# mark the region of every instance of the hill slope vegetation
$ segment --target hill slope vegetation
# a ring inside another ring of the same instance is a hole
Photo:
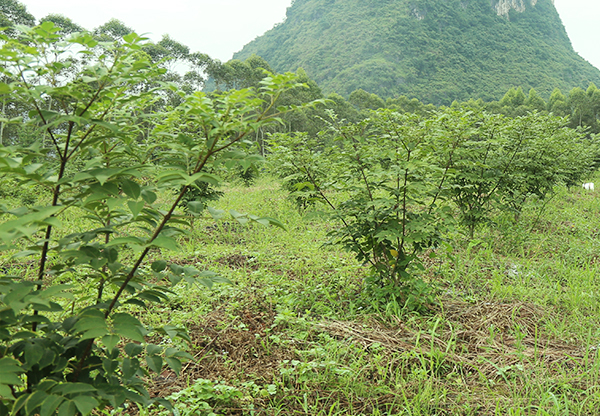
[[[561,20],[551,0],[526,0],[518,11],[501,1],[477,0],[369,0],[296,0],[288,10],[286,20],[245,46],[234,58],[245,59],[254,54],[261,56],[277,71],[295,71],[299,66],[327,92],[336,92],[346,96],[360,88],[385,98],[401,95],[415,96],[424,101],[440,105],[470,98],[499,99],[511,86],[533,88],[546,97],[556,88],[566,90],[600,82],[600,71],[574,52]]]

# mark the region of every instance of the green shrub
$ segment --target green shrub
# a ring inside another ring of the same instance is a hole
[[[174,212],[194,183],[218,184],[222,181],[211,173],[213,166],[221,164],[229,168],[252,162],[241,143],[252,130],[275,120],[284,108],[274,111],[276,99],[285,90],[299,86],[292,75],[266,75],[259,91],[252,89],[223,93],[186,95],[180,91],[181,105],[153,116],[152,142],[142,145],[138,141],[140,119],[135,112],[153,105],[160,93],[152,88],[163,70],[151,63],[148,56],[139,52],[145,40],[135,34],[125,35],[121,41],[100,44],[88,33],[79,33],[63,41],[51,21],[34,28],[24,28],[18,41],[0,35],[0,71],[7,83],[0,83],[0,94],[7,94],[29,109],[29,117],[22,122],[47,134],[51,149],[39,145],[0,147],[0,171],[6,180],[50,189],[52,197],[36,206],[23,206],[12,209],[0,204],[0,251],[16,253],[15,258],[31,257],[38,266],[33,274],[0,274],[0,414],[60,416],[88,415],[94,408],[118,408],[128,401],[146,407],[155,401],[169,407],[165,400],[150,398],[143,381],[150,372],[160,373],[165,365],[178,374],[183,360],[192,356],[174,348],[152,344],[148,335],[189,340],[184,330],[170,325],[154,328],[145,327],[135,316],[131,308],[147,308],[149,304],[168,301],[173,286],[181,282],[208,286],[227,281],[216,274],[169,262],[167,252],[178,249],[178,237],[189,222]],[[62,219],[77,212],[84,212],[80,229],[66,231]],[[281,225],[273,219],[233,213],[237,221]],[[159,171],[149,162],[157,148],[167,162]],[[169,201],[157,201],[157,194],[180,189]],[[79,61],[61,59],[73,49],[86,59]],[[50,97],[56,105],[54,111],[46,110]],[[93,295],[78,298],[82,288]],[[159,259],[149,260],[149,252]]]

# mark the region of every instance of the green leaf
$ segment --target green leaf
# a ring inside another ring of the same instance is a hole
[[[139,184],[135,182],[128,179],[122,179],[121,182],[121,186],[123,191],[127,196],[136,200],[140,197],[141,193],[141,188]]]
[[[0,384],[0,397],[8,399],[9,398],[14,398],[11,388],[7,385]],[[0,412],[5,409],[2,409],[2,404],[0,401]],[[9,412],[5,413],[4,414],[9,414],[7,413]],[[1,414],[3,414],[4,413],[0,413]]]
[[[94,124],[105,128],[109,130],[114,134],[118,134],[120,131],[119,127],[117,125],[104,121],[96,119],[93,119],[89,121]]]
[[[124,313],[118,313],[113,316],[113,329],[115,333],[124,337],[140,342],[144,341],[145,330],[140,322],[136,318],[131,315]]]
[[[12,92],[11,88],[8,84],[1,82],[0,83],[0,94],[8,94]]]
[[[29,396],[26,394],[22,394],[24,395],[19,396],[17,400],[13,403],[11,415],[12,416],[18,415],[20,411],[23,407],[25,403]],[[5,397],[10,397],[8,396],[7,396]]]
[[[133,215],[134,220],[137,217],[144,207],[146,202],[142,201],[130,201],[132,200],[126,202]]]
[[[128,343],[125,347],[124,349],[126,354],[131,357],[134,357],[142,353],[144,349],[141,345],[134,343]]]
[[[20,379],[19,375],[25,372],[21,367],[21,363],[9,357],[5,357],[0,360],[0,374],[8,378],[4,379],[0,379],[0,386],[4,384],[21,386],[24,382]]]
[[[54,395],[49,395],[42,404],[40,412],[40,416],[52,416],[57,409],[64,400],[64,398],[60,396]]]
[[[96,309],[88,309],[83,312],[77,322],[75,323],[74,328],[76,332],[82,333],[82,339],[90,339],[102,337],[108,334],[109,330],[103,313]]]
[[[32,367],[40,362],[44,354],[44,350],[41,346],[31,342],[27,342],[25,346],[25,363],[28,367]]]
[[[140,238],[136,237],[120,237],[113,239],[105,246],[107,247],[116,246],[114,245],[131,244],[141,246],[145,244],[145,241]]]
[[[280,228],[285,231],[287,231],[287,230],[283,224],[278,220],[274,218],[268,217],[262,217],[256,220],[256,222],[258,222],[264,225],[272,225]]]
[[[48,207],[44,207],[37,210],[20,216],[16,219],[6,221],[0,224],[0,238],[8,244],[13,239],[21,235],[29,237],[33,235],[38,230],[37,225],[42,225],[46,224],[59,225],[58,220],[52,216],[60,211],[63,208],[59,206],[54,207],[50,206]],[[33,226],[29,225],[36,224]]]
[[[41,391],[37,391],[30,395],[25,403],[25,410],[27,414],[32,414],[37,408],[41,406],[43,402],[48,396],[47,392]]]
[[[75,416],[77,409],[74,403],[74,402],[68,400],[64,402],[63,402],[58,409],[58,411],[57,416]]]
[[[52,388],[51,393],[55,394],[59,394],[63,396],[72,394],[87,393],[97,392],[96,388],[90,384],[84,383],[62,383]]]
[[[86,416],[100,404],[96,399],[92,397],[79,395],[74,397],[73,401],[75,405],[79,411],[83,416]]]
[[[135,298],[131,298],[124,302],[124,304],[129,304],[138,306],[143,308],[146,309],[147,307],[146,302],[145,304],[142,300]]]
[[[147,203],[151,205],[152,204],[156,201],[157,197],[157,195],[153,192],[145,189],[141,191],[141,193],[142,199]]]
[[[189,201],[187,204],[188,212],[198,215],[202,213],[204,210],[205,206],[206,206],[204,202],[200,201]]]
[[[117,360],[113,360],[105,358],[103,358],[102,361],[102,366],[107,376],[112,375],[119,365],[119,363]]]
[[[159,354],[163,351],[163,347],[156,345],[152,344],[148,344],[146,347],[147,354],[150,355],[155,355]]]
[[[111,350],[119,343],[120,339],[120,337],[116,335],[107,335],[103,337],[102,338],[102,342],[105,346],[107,350]]]
[[[22,381],[18,374],[13,372],[0,372],[0,385],[18,385],[22,384]]]
[[[189,186],[193,184],[197,181],[205,182],[210,184],[213,185],[218,185],[221,181],[221,179],[215,175],[209,174],[205,172],[199,172],[187,178],[187,180],[185,184]]]
[[[124,358],[122,364],[122,368],[123,376],[126,380],[130,379],[135,376],[140,367],[139,368],[139,363],[137,359],[128,358]]]
[[[222,219],[225,215],[225,211],[212,208],[213,207],[207,207],[207,209],[214,220],[218,220]]]
[[[238,212],[234,210],[230,210],[229,212],[233,219],[234,219],[239,223],[243,225],[246,225],[249,221],[247,214],[243,214]]]
[[[153,262],[151,266],[151,269],[156,272],[160,272],[164,271],[167,267],[167,262],[163,260],[160,260]]]
[[[164,359],[168,365],[178,376],[180,372],[182,367],[181,361],[179,359],[172,357],[168,357]]]
[[[154,355],[149,355],[145,358],[149,368],[156,373],[160,373],[162,369],[163,364],[162,359],[160,356]]]
[[[152,247],[157,247],[166,249],[174,251],[178,251],[179,247],[175,239],[174,239],[170,237],[163,236],[159,236],[150,243],[151,248]]]

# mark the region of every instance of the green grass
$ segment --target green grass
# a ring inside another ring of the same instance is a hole
[[[216,223],[207,217],[195,220],[193,229],[180,240],[182,251],[161,253],[171,261],[217,272],[234,283],[217,285],[212,289],[180,286],[170,301],[137,314],[147,325],[185,325],[193,342],[183,346],[195,359],[185,364],[179,377],[168,370],[149,381],[152,394],[170,395],[182,415],[367,415],[592,415],[600,408],[600,280],[595,276],[600,257],[600,201],[596,193],[575,189],[559,189],[540,215],[540,203],[529,204],[518,224],[499,217],[488,227],[480,230],[472,242],[459,235],[455,237],[451,254],[440,248],[436,258],[425,260],[427,267],[423,277],[438,287],[438,304],[425,316],[394,309],[376,308],[362,292],[366,269],[338,247],[324,244],[334,223],[299,213],[275,181],[264,177],[249,189],[240,185],[229,186],[214,207],[274,217],[282,221],[287,229],[254,225],[243,227],[230,218]],[[115,411],[105,410],[97,414],[136,413],[159,416],[161,409],[130,409]],[[66,217],[63,232],[83,226],[81,217]],[[22,270],[28,264],[4,259],[2,266]]]

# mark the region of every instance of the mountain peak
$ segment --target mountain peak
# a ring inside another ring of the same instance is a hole
[[[511,87],[535,88],[540,94],[548,96],[554,89],[569,90],[576,86],[585,87],[591,82],[600,84],[600,71],[587,62],[574,51],[552,0],[295,0],[288,9],[286,20],[245,46],[234,58],[243,60],[254,54],[261,56],[277,71],[293,71],[302,66],[325,92],[335,92],[347,96],[354,90],[362,89],[385,98],[405,95],[436,104],[448,104],[455,100],[474,99],[497,100]]]
[[[518,12],[523,12],[527,9],[527,4],[534,6],[536,5],[538,0],[492,0],[492,6],[496,11],[499,16],[508,16],[511,10],[515,10]],[[554,6],[554,0],[550,1]]]

